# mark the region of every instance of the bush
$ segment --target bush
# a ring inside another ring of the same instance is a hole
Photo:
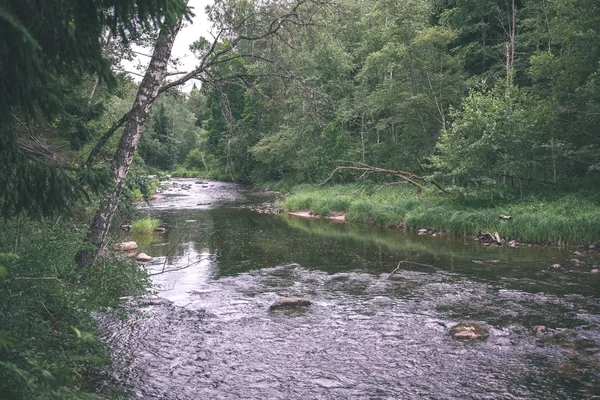
[[[147,275],[134,263],[130,264],[116,260],[106,260],[103,264],[84,273],[75,266],[73,259],[84,237],[73,223],[65,223],[56,225],[23,221],[19,224],[9,221],[0,223],[0,249],[5,255],[0,262],[5,268],[6,273],[0,280],[3,287],[0,293],[0,384],[2,399],[82,399],[101,398],[90,393],[98,390],[93,384],[109,361],[109,355],[104,345],[95,338],[96,322],[92,316],[106,307],[117,306],[121,296],[144,293],[148,286]],[[6,253],[13,253],[9,258]]]

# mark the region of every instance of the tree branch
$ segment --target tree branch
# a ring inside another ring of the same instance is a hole
[[[332,179],[336,172],[346,170],[363,171],[363,174],[358,178],[361,179],[368,175],[375,173],[380,173],[390,175],[399,178],[408,183],[412,184],[420,190],[425,189],[423,185],[414,181],[425,179],[421,176],[419,176],[411,172],[396,170],[392,170],[371,166],[361,162],[351,162],[355,165],[349,166],[338,166],[332,171],[328,178],[324,180],[321,184],[325,184]],[[447,192],[436,183],[433,184],[441,191],[447,193]]]

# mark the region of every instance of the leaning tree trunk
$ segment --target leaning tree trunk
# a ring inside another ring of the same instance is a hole
[[[173,43],[182,23],[178,23],[173,26],[166,26],[162,28],[158,37],[151,60],[144,77],[139,87],[134,104],[128,115],[123,134],[115,155],[112,166],[114,174],[114,184],[107,191],[102,205],[92,221],[87,238],[89,245],[78,253],[76,262],[81,267],[90,267],[93,263],[104,242],[117,208],[119,195],[126,178],[146,122],[150,114],[153,103],[157,96],[167,72],[167,66],[171,53]]]

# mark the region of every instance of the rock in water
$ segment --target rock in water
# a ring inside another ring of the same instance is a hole
[[[149,262],[153,260],[153,258],[145,253],[141,253],[135,258],[139,261],[144,262]]]
[[[489,330],[484,326],[480,324],[469,322],[462,322],[450,328],[450,335],[453,339],[460,340],[482,340],[486,339],[489,335]]]
[[[115,244],[114,247],[116,250],[127,251],[136,250],[138,247],[137,243],[133,241],[128,241],[130,242],[124,242]]]
[[[311,301],[305,298],[291,297],[293,298],[283,298],[279,299],[272,304],[269,309],[271,310],[286,309],[294,309],[308,307],[313,303]]]
[[[156,227],[154,231],[158,233],[164,233],[166,232],[166,228],[162,227]]]

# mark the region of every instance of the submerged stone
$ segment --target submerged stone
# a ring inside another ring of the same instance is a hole
[[[450,328],[450,335],[453,339],[460,340],[485,340],[489,335],[489,329],[481,324],[469,322],[462,322],[455,325]]]
[[[305,298],[293,297],[288,298],[283,298],[279,299],[272,304],[269,309],[271,310],[286,309],[291,309],[304,308],[309,306],[313,303],[311,301]]]

